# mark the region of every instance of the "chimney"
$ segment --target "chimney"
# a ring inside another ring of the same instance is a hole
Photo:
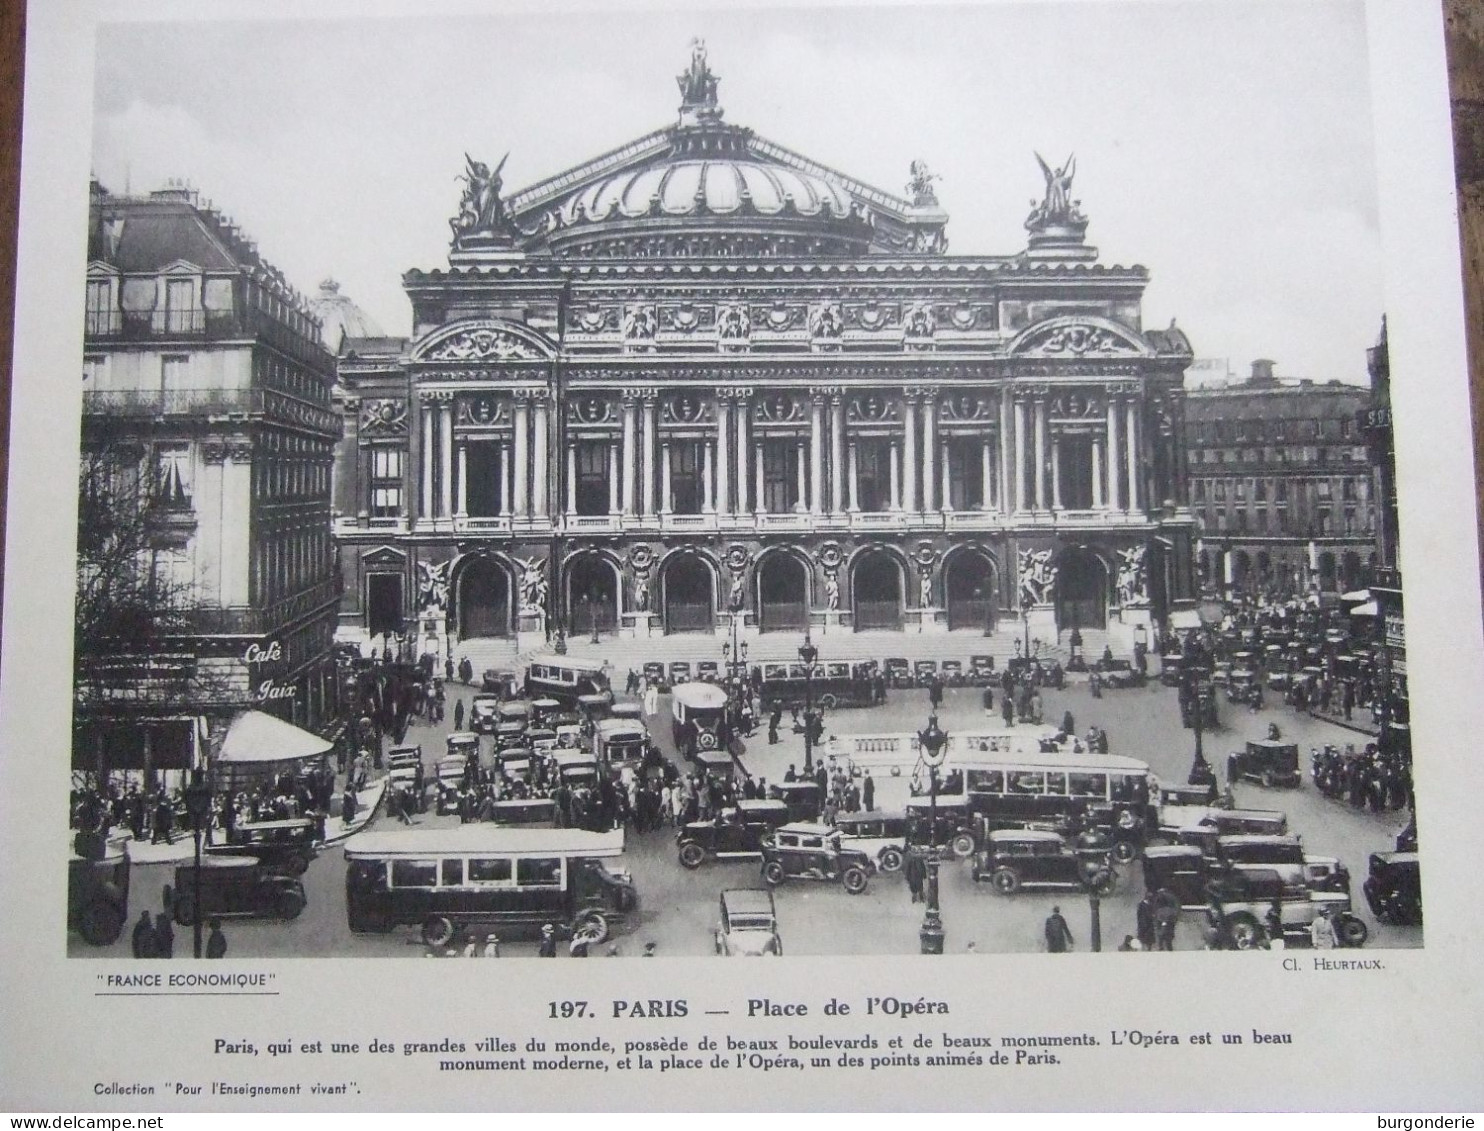
[[[1256,385],[1269,385],[1276,384],[1277,380],[1274,373],[1276,362],[1270,359],[1257,359],[1252,362],[1251,374],[1248,383]]]

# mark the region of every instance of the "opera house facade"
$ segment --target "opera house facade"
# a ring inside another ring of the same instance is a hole
[[[1042,165],[1046,196],[1026,221],[1027,246],[1006,256],[950,255],[932,173],[915,161],[903,196],[872,187],[725,121],[703,46],[682,75],[679,121],[508,196],[499,169],[469,158],[447,267],[405,274],[414,330],[410,339],[347,337],[340,349],[337,396],[346,421],[335,474],[335,530],[345,587],[339,636],[353,641],[415,635],[416,649],[452,656],[485,639],[523,650],[567,638],[645,639],[673,633],[1001,632],[1053,641],[1070,629],[1107,630],[1115,640],[1193,613],[1192,520],[1185,477],[1182,377],[1193,353],[1182,331],[1141,326],[1145,268],[1103,265],[1085,239],[1088,221],[1071,195],[1072,166]]]

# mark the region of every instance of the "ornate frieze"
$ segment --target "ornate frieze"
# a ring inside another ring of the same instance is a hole
[[[776,424],[800,422],[806,419],[804,399],[782,391],[765,392],[756,398],[756,417],[759,422]]]
[[[508,423],[510,419],[509,401],[491,394],[484,394],[458,398],[457,420],[459,424],[469,426],[492,426]]]
[[[746,303],[732,303],[719,306],[716,315],[717,338],[719,342],[736,346],[746,343],[750,336],[752,328],[752,318]]]
[[[572,423],[592,425],[618,423],[618,416],[615,404],[610,398],[591,395],[568,396],[566,403],[568,421]]]
[[[663,424],[696,424],[709,421],[714,418],[709,404],[694,392],[684,391],[663,398],[660,405],[660,419]]]
[[[476,327],[461,331],[436,344],[422,356],[422,360],[439,361],[485,361],[542,360],[542,355],[528,343],[513,335],[500,329],[485,327]]]
[[[854,423],[876,423],[895,422],[899,417],[897,403],[895,399],[884,394],[871,392],[849,397],[846,403],[846,412],[847,420]]]
[[[362,435],[403,436],[407,431],[407,404],[403,398],[370,398],[362,400],[358,421],[359,429]]]
[[[941,403],[942,419],[946,422],[978,422],[995,420],[997,413],[996,404],[983,394],[966,392],[946,396]]]
[[[1075,420],[1099,419],[1106,411],[1106,401],[1101,392],[1084,389],[1076,389],[1063,392],[1058,392],[1049,399],[1048,410],[1050,418],[1054,420]]]

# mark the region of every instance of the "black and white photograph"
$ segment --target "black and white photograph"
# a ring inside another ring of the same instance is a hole
[[[1406,178],[1387,56],[1419,22],[1380,0],[1197,0],[525,9],[486,3],[327,5],[326,13],[137,1],[75,33],[38,21],[65,66],[34,80],[68,115],[77,156],[48,164],[47,265],[70,304],[31,314],[60,344],[45,369],[17,368],[17,421],[46,396],[46,483],[19,478],[7,581],[7,747],[50,760],[50,794],[30,797],[28,865],[66,893],[26,916],[53,981],[108,1029],[151,1017],[180,1039],[184,1067],[159,1085],[143,1049],[111,1050],[97,1087],[233,1087],[296,1079],[321,1036],[406,1049],[384,1078],[344,1054],[342,1104],[422,1104],[390,1083],[464,1072],[447,1102],[465,1104],[515,1061],[437,1059],[484,1009],[488,1050],[523,1054],[555,1032],[591,1037],[511,1105],[651,1102],[621,1038],[796,1038],[825,1041],[795,1063],[743,1047],[704,1105],[916,1103],[893,1082],[945,1081],[942,1104],[1095,1105],[1066,1082],[1134,1076],[1122,1047],[1164,1044],[1128,1103],[1240,1101],[1243,1076],[1270,1078],[1275,1096],[1421,1094],[1454,1059],[1422,1065],[1423,994],[1464,938],[1456,879],[1478,845],[1457,839],[1481,641],[1474,512],[1438,515],[1471,489],[1465,372],[1438,365],[1461,332],[1456,276],[1410,228],[1447,210]],[[854,1093],[820,1032],[865,1040],[877,1078]],[[1204,1057],[1175,1093],[1158,1093],[1160,1056]],[[1376,1043],[1357,1057],[1334,1036],[1366,1014]],[[690,1103],[683,1076],[655,1075],[658,1106]],[[21,535],[43,516],[52,552],[32,558]],[[1391,1083],[1367,1067],[1394,1054],[1417,1068]],[[421,959],[504,958],[457,975]],[[981,1070],[1015,1099],[973,1099]],[[29,584],[67,592],[22,608]],[[746,1096],[780,1067],[784,1090]]]
[[[98,39],[82,367],[69,954],[167,956],[229,938],[233,955],[599,956],[1418,947],[1423,941],[1384,316],[1361,8],[1344,3],[1293,9],[1259,27],[1241,4],[1173,9],[1193,38],[1244,32],[1226,51],[1167,55],[1110,91],[1104,77],[1168,10],[921,12],[696,17],[640,16],[533,51],[545,20],[366,26],[329,67],[286,73],[284,59],[328,55],[334,24],[103,26]],[[1071,49],[973,68],[982,40],[1060,34],[1075,19]],[[1245,86],[1286,128],[1247,105],[1242,128],[1220,97],[1246,62]],[[1142,103],[1172,82],[1186,87],[1180,105]]]

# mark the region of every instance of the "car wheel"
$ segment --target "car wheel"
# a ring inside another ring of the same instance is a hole
[[[777,886],[783,883],[786,877],[782,865],[776,861],[768,861],[762,867],[762,879],[771,886]]]
[[[819,698],[818,702],[818,706],[825,710],[834,710],[838,705],[838,699],[834,694],[826,693]]]
[[[424,943],[431,947],[439,948],[445,946],[452,940],[454,932],[453,924],[447,917],[439,916],[434,916],[427,919],[423,924],[421,931],[421,936]]]
[[[125,920],[124,912],[110,901],[101,898],[92,900],[83,910],[78,929],[85,941],[94,946],[106,946],[116,941],[122,932]]]
[[[881,853],[878,859],[878,866],[882,872],[891,873],[899,871],[903,867],[904,859],[902,851],[896,848],[885,848]]]
[[[1020,888],[1020,881],[1017,873],[1008,867],[1001,867],[996,870],[991,877],[991,881],[996,891],[1004,895],[1012,895]]]
[[[845,870],[841,877],[842,885],[848,893],[852,895],[864,893],[868,884],[868,876],[864,869],[857,867],[850,867]]]
[[[1265,936],[1255,919],[1245,914],[1240,914],[1231,917],[1229,921],[1231,935],[1235,943],[1236,949],[1246,951],[1260,948]]]
[[[1363,947],[1369,938],[1369,929],[1365,922],[1354,915],[1347,914],[1340,917],[1338,934],[1342,943],[1345,947],[1356,948]]]
[[[585,936],[589,939],[591,944],[598,944],[606,941],[610,933],[610,927],[607,919],[601,912],[589,911],[578,916],[573,925],[574,934],[580,934]]]
[[[679,862],[685,868],[693,870],[700,867],[705,858],[705,852],[701,845],[694,842],[686,842],[679,847]]]
[[[975,849],[975,842],[973,836],[967,833],[960,833],[955,835],[950,843],[950,848],[954,856],[960,859],[966,858],[972,855]]]
[[[286,921],[295,919],[303,912],[306,902],[304,896],[297,891],[287,890],[280,893],[275,902],[275,911],[278,917]]]
[[[309,868],[309,857],[305,854],[296,853],[290,856],[284,863],[284,870],[285,874],[296,877],[302,876]]]

